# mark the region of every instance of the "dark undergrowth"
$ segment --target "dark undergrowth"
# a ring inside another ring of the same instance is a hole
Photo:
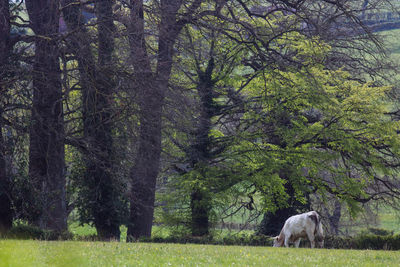
[[[362,249],[385,250],[400,250],[400,234],[393,235],[393,232],[382,229],[370,228],[353,237],[333,236],[326,236],[324,247],[328,249]],[[229,245],[252,246],[272,246],[273,242],[272,238],[268,236],[243,233],[229,235],[221,236],[211,236],[200,237],[172,235],[168,236],[155,236],[151,238],[143,238],[137,241],[143,242],[162,243],[197,244]],[[24,224],[20,224],[14,226],[9,232],[1,237],[8,239],[23,239],[46,240],[69,240],[92,241],[98,241],[97,237],[93,234],[83,236],[75,235],[69,232],[60,233],[44,230],[37,227]],[[310,243],[306,240],[303,240],[300,245],[302,247],[310,247]]]

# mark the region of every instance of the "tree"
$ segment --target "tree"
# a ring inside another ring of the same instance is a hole
[[[304,14],[309,14],[307,18],[312,19],[313,5],[293,7],[278,6],[274,9],[266,9],[263,14],[252,12],[251,8],[244,5],[244,13],[239,12],[232,6],[228,13],[221,12],[217,17],[235,23],[243,31],[228,29],[219,30],[228,37],[247,48],[248,54],[243,58],[242,77],[233,77],[234,85],[246,100],[241,102],[234,110],[242,114],[236,137],[237,142],[227,148],[218,158],[220,165],[220,171],[206,173],[221,178],[225,177],[222,166],[230,166],[231,170],[240,169],[241,176],[233,185],[249,185],[248,194],[261,193],[264,199],[265,210],[271,212],[287,209],[296,202],[303,208],[307,207],[308,194],[317,192],[322,195],[329,191],[346,202],[354,212],[357,208],[357,204],[381,197],[396,198],[396,178],[398,158],[396,144],[392,143],[396,138],[396,126],[390,129],[385,127],[390,125],[389,118],[384,111],[389,109],[391,99],[384,96],[390,90],[375,83],[367,83],[357,72],[351,73],[339,71],[338,61],[332,61],[338,48],[330,45],[334,39],[328,37],[326,41],[316,36],[314,30],[305,28],[299,19]],[[378,140],[384,137],[386,145],[369,147],[365,142],[374,142],[369,132],[373,132]],[[363,94],[367,91],[374,108],[358,98],[356,94]],[[336,142],[344,142],[346,152],[330,146]],[[390,175],[375,175],[371,178],[371,173],[380,173],[382,163]],[[353,61],[342,61],[347,69],[360,59],[353,57]],[[293,141],[309,131],[314,132],[302,141]],[[337,117],[326,108],[331,107],[344,116]],[[289,214],[282,212],[277,212],[285,215],[277,217],[282,224]],[[319,133],[312,129],[321,123],[323,131]],[[341,86],[348,87],[351,93],[343,95],[340,91],[345,89]],[[208,193],[214,189],[207,184],[202,183]],[[374,155],[375,159],[366,159],[363,154]],[[382,128],[376,125],[376,120],[386,125]],[[356,49],[360,46],[348,46],[349,50]],[[371,76],[380,74],[371,69]],[[359,126],[352,118],[359,117]],[[370,183],[365,183],[365,177],[370,177]],[[351,40],[355,41],[355,36],[346,36]],[[264,88],[261,92],[256,90],[257,86]],[[323,176],[322,172],[328,172],[330,176]],[[289,213],[300,212],[296,208]],[[333,108],[338,101],[342,104]],[[362,27],[355,23],[352,27]],[[349,101],[353,103],[349,106],[345,106]],[[218,122],[224,121],[220,115]],[[346,13],[340,8],[343,17]],[[362,156],[361,162],[355,159]],[[344,51],[338,51],[344,57]],[[334,90],[338,93],[330,96]],[[335,188],[339,183],[342,188]],[[324,67],[331,70],[322,71]],[[382,153],[381,149],[390,151]],[[372,50],[361,50],[368,53]],[[215,129],[221,127],[214,124]],[[339,159],[340,164],[334,164]],[[385,158],[384,154],[392,158]]]
[[[238,1],[250,17],[254,18],[270,20],[273,13],[287,18],[279,22],[279,27],[273,28],[270,39],[266,31],[261,33],[246,20],[237,16],[236,21],[243,26],[247,35],[260,40],[260,44],[248,49],[254,51],[254,56],[248,61],[248,65],[257,70],[268,68],[273,64],[277,64],[277,68],[284,71],[291,65],[297,65],[300,69],[304,64],[300,58],[293,59],[291,53],[285,53],[286,44],[281,44],[277,50],[274,46],[276,40],[287,31],[296,31],[310,37],[315,36],[332,46],[323,63],[326,68],[334,70],[342,68],[352,73],[352,79],[358,79],[365,82],[368,75],[374,79],[381,77],[383,72],[374,67],[378,65],[389,69],[389,64],[385,64],[381,47],[379,40],[363,22],[359,20],[360,13],[365,11],[369,1],[365,1],[362,7],[355,1],[322,1],[318,3],[310,1],[269,1],[270,7],[261,6],[256,8],[243,1]],[[312,108],[304,114],[311,121],[320,119],[322,115],[317,109]],[[289,214],[285,214],[284,210],[289,208],[281,207],[274,216],[282,225]],[[292,180],[282,177],[285,181],[286,192],[291,193],[287,203],[293,203],[295,196],[293,190],[287,190]],[[368,9],[378,11],[384,1],[373,1]],[[289,124],[291,119],[283,111],[280,123]],[[385,180],[391,188],[396,188],[396,183],[393,178],[386,177]],[[382,193],[386,191],[384,187],[375,185],[385,183],[378,180],[382,178],[377,178],[374,185],[369,186],[379,188]],[[274,137],[274,141],[281,145],[285,145],[279,134]],[[268,229],[264,227],[265,233],[271,233],[280,229]],[[248,42],[249,38],[235,38],[240,42]],[[293,209],[291,213],[300,212]],[[273,216],[269,213],[265,218]],[[296,28],[295,24],[303,26]],[[280,216],[281,212],[285,215]],[[271,128],[269,131],[274,132]],[[264,220],[263,224],[268,221]]]
[[[139,96],[138,104],[139,108],[139,133],[135,163],[131,171],[130,218],[128,228],[128,238],[136,239],[142,236],[150,236],[153,221],[156,181],[159,172],[161,149],[161,136],[162,118],[165,95],[168,88],[173,61],[175,41],[182,28],[192,17],[202,2],[197,0],[187,4],[187,10],[183,13],[179,13],[184,1],[161,0],[158,12],[151,15],[158,15],[158,36],[155,72],[153,72],[149,53],[146,48],[145,27],[145,14],[143,1],[131,1],[130,12],[130,20],[127,26],[131,53],[132,66],[134,70],[134,75]],[[149,3],[155,7],[156,3]]]
[[[171,181],[170,186],[180,184],[180,189],[173,189],[176,194],[189,194],[190,219],[188,218],[192,236],[203,236],[209,234],[210,222],[213,207],[212,203],[213,195],[226,189],[232,182],[227,173],[225,179],[219,179],[214,177],[216,165],[215,161],[221,161],[221,156],[228,145],[232,136],[228,135],[221,137],[219,125],[214,122],[225,115],[224,122],[229,116],[226,111],[237,103],[229,104],[232,99],[226,96],[233,93],[231,87],[227,86],[224,82],[233,72],[243,56],[243,48],[225,38],[218,38],[220,25],[217,20],[211,20],[204,23],[200,30],[196,25],[191,26],[187,25],[184,32],[179,41],[179,60],[171,84],[172,88],[176,88],[176,97],[169,97],[168,104],[173,109],[179,106],[179,111],[167,110],[165,115],[172,122],[171,129],[165,130],[166,135],[183,154],[173,160],[179,177],[170,177],[170,181],[175,179],[181,182]],[[182,99],[183,93],[191,104],[184,110],[182,105],[178,104]],[[185,114],[192,119],[180,121],[176,117],[176,113]],[[181,93],[183,85],[186,92]],[[183,133],[186,138],[181,138]],[[177,167],[183,164],[183,168]],[[219,9],[218,5],[214,8]]]
[[[29,175],[33,185],[35,193],[38,197],[37,208],[37,217],[34,223],[43,229],[48,229],[61,232],[67,229],[67,218],[65,196],[65,178],[64,145],[63,102],[63,96],[60,76],[59,49],[59,1],[48,2],[43,0],[37,1],[27,0],[26,5],[32,27],[35,34],[35,52],[33,68],[33,98],[31,114],[29,164]]]
[[[297,195],[315,191],[323,195],[324,191],[334,194],[355,210],[358,202],[366,202],[372,199],[379,198],[379,194],[387,194],[389,188],[395,188],[382,173],[386,172],[396,176],[398,165],[396,126],[389,119],[385,113],[390,107],[390,100],[386,96],[388,88],[352,80],[349,74],[340,70],[333,71],[323,70],[323,65],[318,63],[318,56],[307,58],[307,44],[298,46],[295,44],[302,39],[299,35],[294,34],[296,41],[290,45],[297,46],[297,58],[300,54],[308,64],[299,69],[290,66],[283,70],[265,69],[260,77],[265,95],[261,97],[266,102],[256,109],[249,110],[248,118],[254,129],[244,143],[246,151],[253,146],[266,154],[264,160],[258,161],[258,156],[252,153],[252,165],[266,164],[271,177],[276,176],[270,182],[274,181],[283,184],[290,182],[294,188]],[[289,163],[295,170],[288,181],[277,174],[279,169]],[[315,42],[312,49],[314,55],[324,55],[328,48]],[[307,115],[306,111],[311,108],[319,109],[320,115],[317,120]],[[390,187],[386,189],[381,187],[381,179],[386,180]],[[260,176],[261,187],[266,188],[266,178],[263,183]],[[256,90],[256,84],[252,84],[248,90]],[[272,196],[273,192],[268,189],[264,194]],[[324,172],[330,173],[329,178],[320,174]],[[284,40],[294,40],[287,34]],[[379,188],[379,193],[371,188]],[[311,92],[318,91],[318,95]]]
[[[388,67],[382,60],[380,41],[361,19],[364,13],[378,6],[384,0],[356,1],[348,0],[296,1],[264,0],[206,1],[202,0],[180,1],[165,0],[157,1],[83,1],[67,0],[51,1],[26,1],[30,22],[26,24],[8,11],[11,2],[0,1],[0,33],[1,93],[0,143],[0,198],[10,194],[8,181],[12,180],[22,186],[13,202],[18,218],[26,218],[45,229],[64,231],[67,214],[74,207],[79,211],[81,223],[93,223],[101,240],[118,239],[126,205],[123,194],[130,190],[130,216],[128,226],[128,240],[151,235],[158,178],[161,170],[168,186],[174,187],[174,197],[185,211],[184,218],[193,235],[208,235],[214,211],[262,208],[265,213],[281,222],[293,213],[309,207],[309,196],[318,195],[321,199],[328,194],[339,199],[355,212],[359,203],[375,200],[398,199],[399,145],[397,141],[398,124],[390,121],[399,114],[388,96],[392,89],[383,86],[385,79],[375,63]],[[18,131],[18,146],[27,158],[29,145],[29,170],[21,164],[17,175],[3,158],[9,151],[9,132]],[[19,67],[8,63],[12,52],[22,53],[23,43],[13,46],[19,40],[34,41],[24,52],[31,53]],[[10,38],[10,22],[18,27],[30,26],[35,34]],[[10,224],[10,204],[6,199],[3,203],[6,229]],[[29,191],[34,195],[29,217],[20,215],[30,198]],[[59,32],[59,11],[63,12],[68,31]],[[26,106],[31,106],[31,123],[24,119]],[[69,202],[70,195],[65,196],[66,179],[72,194],[75,202]],[[81,14],[91,12],[92,19],[89,24]],[[32,75],[21,77],[21,69],[29,71]],[[4,127],[14,127],[4,136]],[[332,228],[338,227],[333,213]],[[23,179],[24,173],[29,173],[29,182]],[[30,140],[23,140],[28,131]],[[32,183],[32,190],[24,191]]]
[[[285,191],[288,196],[287,200],[287,204],[283,207],[277,209],[273,212],[268,212],[264,213],[263,218],[258,227],[257,233],[270,236],[274,236],[278,235],[283,227],[286,220],[290,217],[297,214],[307,212],[311,210],[311,206],[309,194],[308,192],[304,193],[307,202],[300,201],[296,197],[295,191],[290,182],[284,184]],[[282,180],[290,181],[291,172],[290,174],[291,166],[284,166],[287,168],[282,168],[279,175]],[[282,205],[279,203],[274,203],[272,204],[278,207]]]
[[[6,150],[3,137],[3,107],[0,105],[0,204],[0,234],[1,234],[10,229],[12,225],[12,212],[10,190],[10,179],[6,171],[6,159],[5,161]],[[2,0],[0,3],[0,95],[5,90],[7,85],[6,82],[8,63],[11,52],[10,31],[11,30],[10,19],[9,0]]]
[[[71,35],[67,42],[78,63],[79,77],[79,84],[82,96],[81,104],[83,125],[83,138],[70,138],[71,143],[82,151],[85,164],[85,169],[83,177],[79,177],[80,193],[78,206],[83,222],[93,222],[100,239],[105,240],[120,239],[120,230],[122,207],[120,182],[114,172],[116,168],[116,163],[113,138],[113,116],[115,115],[113,101],[115,90],[115,64],[113,59],[114,45],[114,23],[112,7],[113,1],[97,1],[95,5],[95,12],[97,19],[97,64],[91,48],[92,42],[88,36],[90,34],[86,28],[81,6],[77,5],[71,0],[63,1],[64,9],[64,17]]]
[[[243,150],[231,153],[237,142],[247,135],[256,139],[262,136],[253,136],[254,120],[247,121],[245,110],[258,110],[262,104],[256,100],[262,96],[249,97],[247,91],[253,81],[261,77],[263,72],[275,70],[284,72],[291,68],[301,68],[309,63],[308,59],[319,56],[305,53],[298,55],[291,38],[287,38],[288,33],[297,32],[305,42],[326,42],[331,45],[331,49],[325,53],[321,64],[334,70],[339,69],[337,62],[343,62],[347,69],[360,59],[353,54],[352,60],[336,60],[352,49],[373,54],[367,45],[355,45],[357,41],[376,41],[373,36],[368,35],[368,39],[358,37],[342,31],[343,20],[347,19],[356,32],[361,32],[363,26],[348,11],[347,7],[333,8],[341,3],[335,1],[319,6],[307,1],[298,2],[284,1],[265,1],[266,6],[258,6],[262,1],[230,1],[213,10],[200,11],[199,14],[208,14],[203,17],[197,16],[196,27],[200,40],[193,41],[200,55],[205,55],[206,59],[202,61],[189,53],[192,47],[180,39],[179,62],[174,66],[188,76],[188,86],[183,83],[178,73],[176,88],[186,86],[189,93],[191,88],[196,88],[206,97],[198,96],[205,101],[189,100],[181,100],[168,105],[179,106],[179,112],[170,112],[174,114],[183,113],[181,103],[190,102],[190,109],[198,109],[190,115],[197,118],[190,129],[175,125],[176,129],[171,131],[168,136],[178,152],[178,163],[174,162],[177,172],[183,176],[169,185],[179,187],[187,186],[186,193],[191,196],[182,197],[179,213],[185,207],[192,210],[192,233],[207,233],[208,218],[216,192],[230,191],[239,192],[228,188],[248,188],[249,202],[241,207],[252,206],[252,195],[261,193],[269,196],[265,204],[270,212],[275,211],[284,216],[276,216],[278,221],[283,224],[287,216],[309,208],[308,196],[313,190],[299,185],[302,175],[295,166],[292,171],[291,166],[301,163],[292,159],[287,162],[280,162],[274,174],[281,182],[268,186],[275,189],[265,192],[263,182],[257,182],[249,177],[269,176],[268,164],[262,167],[247,159],[249,150],[260,151],[259,147],[245,146]],[[214,29],[219,35],[219,40],[228,39],[240,45],[245,52],[242,56],[242,61],[237,63],[236,73],[227,76],[218,86],[218,92],[214,91],[216,73],[209,70],[219,70],[215,58],[208,58],[207,41],[211,39],[210,34],[204,34],[205,29]],[[261,127],[268,129],[264,137],[274,144],[280,146],[287,146],[281,131],[290,128],[292,118],[289,112],[282,108],[278,112],[259,116],[273,116],[268,124]],[[319,110],[312,107],[302,113],[311,123],[320,120],[322,115]],[[322,28],[313,27],[323,21],[329,29],[328,33],[321,37],[316,37]],[[339,45],[335,46],[336,37],[348,45],[348,50],[342,51]],[[202,90],[198,86],[205,77],[209,78],[207,88]],[[192,65],[181,64],[189,57],[193,59]],[[361,79],[359,75],[368,69],[353,74],[355,79]],[[188,137],[183,138],[175,131],[183,131]],[[183,194],[181,189],[173,188],[175,194]],[[182,125],[188,125],[191,121],[183,119]],[[225,147],[219,149],[217,143],[224,143]],[[213,23],[213,18],[226,24]],[[372,68],[369,74],[378,75]],[[189,187],[202,189],[189,191]],[[231,104],[218,106],[225,101]],[[287,207],[296,203],[297,208]],[[172,93],[173,97],[178,97],[178,93]],[[324,7],[329,7],[328,12],[324,11]],[[282,192],[286,192],[286,197],[282,197]],[[227,86],[234,89],[226,90]],[[198,219],[199,224],[193,223]]]

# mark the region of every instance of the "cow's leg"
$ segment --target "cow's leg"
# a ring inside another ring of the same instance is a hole
[[[296,248],[298,248],[301,240],[301,238],[297,238],[299,239],[295,240],[294,244]]]
[[[285,242],[284,240],[285,247],[289,247],[289,245],[290,235],[286,235],[285,238]]]
[[[311,248],[315,248],[315,240],[310,240],[311,246]]]
[[[307,231],[307,235],[309,240],[311,244],[311,248],[315,248],[315,237],[313,232],[309,231]]]

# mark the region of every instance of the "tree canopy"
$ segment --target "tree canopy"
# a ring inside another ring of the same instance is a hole
[[[0,213],[5,215],[0,224],[0,230],[10,228],[12,220],[21,219],[45,229],[61,232],[67,230],[67,219],[75,217],[82,223],[91,223],[96,227],[99,238],[104,240],[119,239],[121,224],[128,227],[128,241],[150,235],[154,220],[183,225],[195,236],[208,235],[214,219],[242,209],[268,214],[287,208],[292,211],[311,208],[312,194],[323,200],[332,197],[347,205],[354,215],[361,208],[360,204],[372,201],[385,201],[395,206],[399,196],[399,142],[398,101],[390,75],[393,65],[387,60],[384,44],[365,18],[397,7],[386,1],[318,1],[306,0],[286,1],[268,0],[117,1],[108,0],[88,1],[61,0],[53,3],[3,0],[0,5],[0,151],[0,198],[5,200]]]

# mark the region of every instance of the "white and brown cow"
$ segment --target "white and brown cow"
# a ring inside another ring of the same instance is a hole
[[[318,246],[322,248],[324,241],[324,236],[319,214],[315,211],[311,211],[306,213],[295,215],[287,219],[279,235],[274,238],[274,247],[280,247],[284,245],[289,248],[289,243],[294,243],[295,247],[299,247],[299,245],[301,238],[308,238],[311,244],[311,248],[314,248],[317,241]]]

